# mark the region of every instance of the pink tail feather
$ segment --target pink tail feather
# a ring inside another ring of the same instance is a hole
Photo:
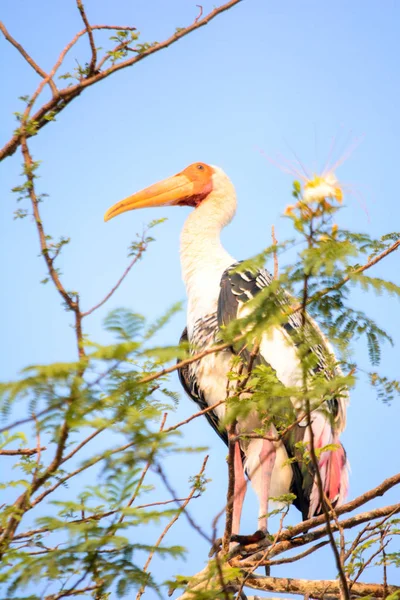
[[[324,492],[332,506],[339,506],[345,501],[348,491],[348,473],[349,467],[344,448],[340,442],[337,434],[332,430],[332,426],[322,414],[319,414],[314,417],[312,425],[315,449],[319,449],[329,445],[335,445],[336,447],[322,452],[319,456],[318,463]],[[314,478],[314,483],[310,495],[309,518],[317,514],[321,511],[321,502],[317,482]]]

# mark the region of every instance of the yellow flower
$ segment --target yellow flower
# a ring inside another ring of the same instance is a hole
[[[343,199],[343,191],[334,173],[330,172],[324,175],[314,175],[313,179],[309,179],[305,182],[304,187],[303,200],[308,203],[315,202],[321,203],[328,198],[334,199],[341,203]]]
[[[287,206],[284,212],[284,215],[287,216],[291,216],[293,212],[297,205],[291,205]]]

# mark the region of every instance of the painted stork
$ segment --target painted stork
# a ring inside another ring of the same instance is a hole
[[[219,168],[202,163],[194,163],[176,175],[155,184],[117,203],[105,213],[105,221],[132,209],[160,206],[188,206],[194,208],[185,222],[181,235],[180,260],[188,299],[187,326],[181,339],[189,341],[197,351],[210,347],[218,342],[220,327],[237,318],[247,300],[271,283],[271,277],[266,270],[239,272],[231,268],[239,263],[221,246],[220,232],[234,217],[236,209],[236,195],[234,187],[227,175]],[[267,532],[268,499],[292,492],[297,496],[294,504],[301,512],[304,520],[322,512],[315,472],[309,466],[289,459],[297,456],[295,444],[299,442],[309,443],[309,429],[304,418],[295,427],[290,435],[277,442],[259,438],[245,438],[235,442],[234,455],[235,484],[232,533],[238,535],[242,508],[246,489],[246,473],[259,499],[258,530]],[[333,506],[339,505],[346,497],[348,485],[348,466],[345,451],[338,438],[345,426],[347,397],[344,393],[325,401],[323,407],[312,412],[312,431],[316,448],[331,447],[319,453],[319,468],[324,492]],[[234,354],[233,348],[215,354],[211,354],[181,369],[179,373],[180,380],[186,392],[202,409],[215,404],[226,397],[228,378]],[[300,327],[300,318],[291,317],[285,325],[274,328],[272,335],[263,337],[259,347],[258,364],[267,363],[275,372],[278,379],[286,386],[301,386],[301,368],[293,332]],[[315,323],[310,319],[309,324],[317,334],[319,342],[313,349],[318,359],[316,369],[329,379],[327,364],[323,356],[333,356],[332,350]],[[223,404],[206,414],[208,421],[224,441],[228,443],[227,431],[221,429],[220,424],[226,410]],[[249,433],[262,426],[262,416],[252,413],[244,419],[238,418],[237,434]],[[295,413],[299,414],[299,408],[294,405]]]

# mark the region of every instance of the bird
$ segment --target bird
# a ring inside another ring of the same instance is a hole
[[[182,171],[142,190],[113,205],[104,215],[105,222],[129,210],[161,206],[184,206],[193,208],[185,222],[180,237],[180,256],[182,275],[187,295],[187,324],[180,341],[188,341],[196,353],[209,349],[221,340],[221,331],[233,320],[244,314],[246,303],[271,284],[273,278],[265,268],[240,270],[240,263],[231,256],[221,243],[221,231],[234,217],[237,206],[234,184],[221,168],[199,162],[190,165]],[[272,421],[269,432],[272,436],[244,436],[264,426],[263,416],[253,411],[243,419],[238,415],[233,452],[234,481],[232,539],[238,538],[248,478],[258,498],[259,508],[256,532],[267,534],[270,498],[279,498],[292,492],[295,506],[301,511],[304,520],[322,513],[320,487],[332,507],[340,506],[347,496],[349,466],[345,450],[338,438],[346,426],[347,391],[336,392],[313,411],[309,424],[294,401],[293,408],[297,420],[287,436],[275,437],[276,429]],[[187,394],[203,410],[226,398],[230,371],[239,351],[232,345],[220,352],[209,354],[179,369],[179,378]],[[276,325],[268,336],[263,334],[257,349],[256,364],[268,366],[284,386],[301,386],[301,365],[296,341],[301,325],[300,315],[292,314],[285,323]],[[334,361],[334,351],[314,320],[307,316],[307,325],[317,340],[310,350],[315,356],[315,370],[328,379],[332,377],[327,358]],[[228,446],[228,433],[224,424],[226,405],[221,403],[205,414],[207,421]],[[299,444],[307,448],[310,443],[310,426],[317,452],[320,481],[318,486],[316,468],[299,458]],[[242,348],[241,360],[249,362],[249,351]],[[333,376],[342,372],[335,361]],[[290,296],[286,294],[287,303],[291,301]]]

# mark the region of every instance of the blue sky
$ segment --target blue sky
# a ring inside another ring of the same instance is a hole
[[[168,49],[86,91],[30,143],[34,158],[41,161],[39,191],[50,194],[41,210],[46,228],[53,236],[68,235],[73,239],[59,260],[66,288],[80,290],[84,310],[98,302],[115,282],[127,265],[126,249],[138,230],[153,218],[169,217],[156,233],[158,239],[110,301],[85,321],[86,333],[101,342],[107,339],[101,321],[110,309],[124,305],[152,320],[175,302],[185,298],[178,260],[179,233],[189,209],[159,209],[129,213],[104,225],[103,213],[116,201],[199,160],[220,166],[231,176],[238,192],[238,216],[223,234],[224,244],[237,259],[249,257],[270,243],[270,227],[274,223],[279,240],[289,234],[288,223],[279,217],[290,200],[291,178],[269,160],[294,159],[294,152],[310,171],[324,165],[334,138],[336,159],[357,139],[360,143],[336,174],[350,189],[340,224],[378,236],[399,228],[398,172],[400,121],[398,113],[400,82],[398,63],[400,5],[394,0],[344,2],[244,0],[241,4]],[[53,287],[39,284],[46,272],[39,256],[37,234],[31,219],[12,221],[17,202],[9,190],[20,182],[21,160],[19,152],[1,165],[0,239],[2,245],[0,334],[5,351],[0,366],[1,379],[10,379],[26,364],[73,359],[75,350],[70,316],[64,311]],[[400,403],[384,407],[362,381],[353,392],[344,440],[352,467],[350,497],[354,497],[399,470],[397,444]],[[82,26],[74,3],[30,2],[15,0],[2,3],[2,21],[45,70],[49,69],[64,46]],[[86,6],[91,23],[134,24],[141,33],[142,41],[160,41],[195,18],[199,9],[187,0],[151,0],[111,2],[88,0]],[[0,63],[5,84],[0,97],[0,138],[3,146],[15,127],[13,112],[23,107],[17,96],[31,93],[39,79],[10,45],[0,38]],[[221,506],[225,492],[225,449],[205,422],[194,421],[186,430],[189,441],[211,446],[210,490],[193,508],[206,526],[210,520],[209,507]],[[355,300],[400,342],[398,300],[357,294]],[[186,490],[187,477],[194,472],[193,459],[181,457],[168,467],[178,489]],[[391,377],[398,375],[398,348],[384,347],[381,371]],[[185,323],[184,311],[160,335],[160,343],[176,343]],[[399,255],[392,255],[373,272],[399,282]],[[208,549],[198,539],[184,570],[189,573],[201,567]],[[310,559],[308,575],[333,576],[326,554],[324,560]],[[87,42],[84,38],[70,54],[65,71],[87,56]],[[245,510],[243,530],[252,531],[256,522],[254,498]],[[177,415],[171,421],[191,414],[195,408],[183,395]],[[176,542],[187,529],[182,522],[166,541]],[[178,572],[180,566],[161,563],[162,573]],[[356,356],[367,366],[366,352],[359,346]],[[212,9],[215,2],[203,1],[204,13]],[[400,583],[398,574],[392,573],[390,583]],[[98,36],[99,44],[106,46],[107,37]],[[290,574],[295,577],[300,572],[294,564]],[[386,498],[388,503],[397,497],[394,492]],[[171,386],[180,389],[175,375]]]

